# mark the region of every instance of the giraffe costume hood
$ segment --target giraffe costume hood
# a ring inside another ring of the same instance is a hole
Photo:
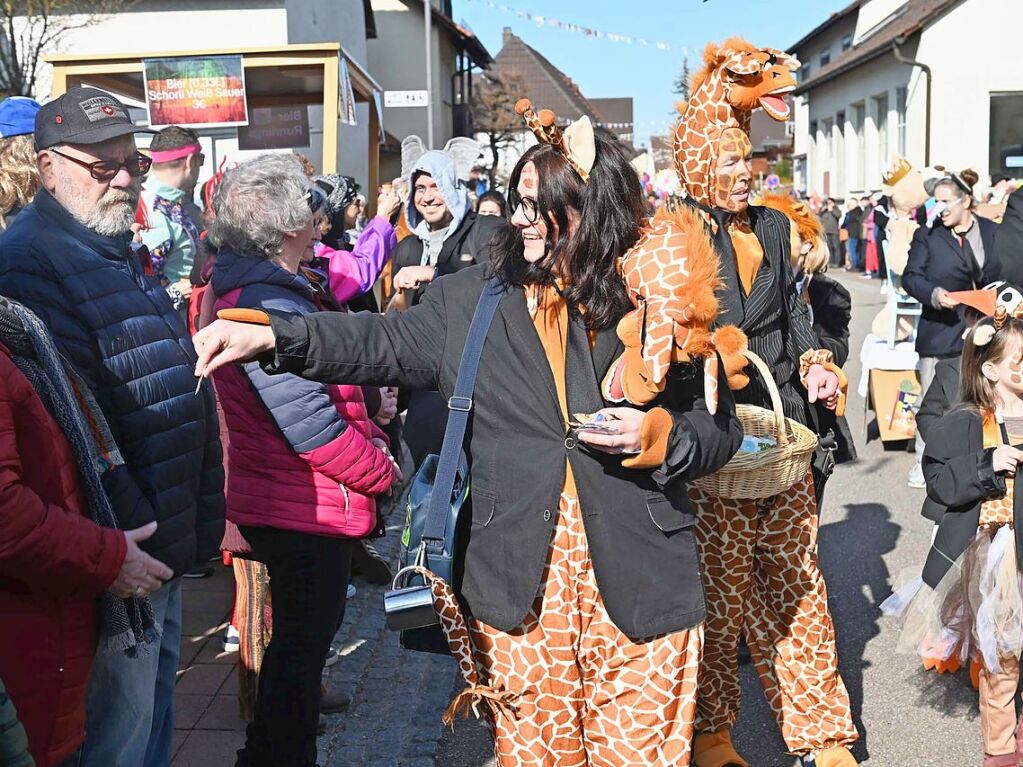
[[[673,213],[660,213],[638,242],[621,261],[621,270],[636,310],[621,320],[617,331],[626,348],[620,363],[612,368],[604,382],[604,393],[609,399],[646,405],[662,390],[670,363],[702,360],[708,407],[716,410],[719,354],[724,362],[729,388],[745,388],[745,335],[732,325],[710,331],[718,311],[718,260],[699,211],[684,207]],[[762,107],[776,120],[785,120],[790,112],[783,96],[796,86],[792,73],[799,61],[778,50],[757,48],[735,37],[721,46],[707,46],[704,66],[693,79],[691,100],[679,105],[681,117],[675,137],[675,161],[678,174],[690,197],[705,205],[724,208],[733,190],[733,178],[715,173],[716,161],[722,152],[742,156],[749,150],[748,132],[752,110]]]
[[[720,194],[731,193],[730,179],[717,177],[715,166],[722,153],[739,154],[748,150],[751,115],[755,109],[762,108],[776,121],[788,120],[790,110],[783,97],[797,86],[793,73],[800,65],[797,59],[782,51],[769,48],[758,48],[741,38],[733,37],[719,45],[709,43],[704,52],[704,65],[692,78],[689,100],[678,104],[680,119],[674,136],[674,160],[679,179],[689,197],[701,204],[722,208]]]

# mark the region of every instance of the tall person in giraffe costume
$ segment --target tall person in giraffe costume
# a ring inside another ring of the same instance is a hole
[[[858,738],[851,716],[848,694],[838,672],[833,624],[828,609],[826,588],[817,560],[818,513],[815,486],[827,478],[812,471],[786,492],[765,500],[737,500],[714,497],[695,487],[689,493],[698,510],[697,536],[704,568],[708,610],[694,746],[695,767],[749,767],[733,747],[730,731],[739,713],[740,697],[736,642],[744,633],[763,688],[790,752],[819,767],[840,767],[857,764],[847,747]],[[698,213],[721,263],[718,325],[735,325],[745,333],[750,349],[766,361],[775,377],[787,416],[815,429],[818,408],[835,409],[839,396],[839,378],[829,353],[821,349],[789,268],[790,225],[783,213],[748,203],[751,182],[749,126],[752,110],[762,108],[777,121],[789,117],[783,95],[794,88],[797,60],[780,51],[756,48],[742,39],[732,39],[706,48],[704,66],[693,78],[690,101],[679,105],[681,117],[675,138],[675,160],[688,209]],[[768,392],[754,374],[735,400],[770,408]]]

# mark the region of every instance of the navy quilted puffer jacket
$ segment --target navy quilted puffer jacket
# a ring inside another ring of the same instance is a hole
[[[59,350],[69,359],[95,393],[126,464],[103,478],[123,528],[132,529],[156,519],[159,530],[141,547],[174,569],[176,575],[217,554],[223,531],[224,508],[222,455],[212,386],[207,382],[196,397],[194,374],[195,353],[183,323],[164,290],[143,275],[137,258],[130,249],[130,236],[104,237],[78,223],[46,190],[42,190],[0,239],[0,294],[24,303],[41,318],[52,334]]]

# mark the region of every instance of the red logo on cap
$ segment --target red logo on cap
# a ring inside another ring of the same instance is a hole
[[[109,105],[102,106],[103,113],[109,116],[113,115],[115,111],[113,107]]]
[[[60,124],[62,124],[63,120],[62,116],[61,115],[57,115],[56,117],[55,115],[55,123]]]

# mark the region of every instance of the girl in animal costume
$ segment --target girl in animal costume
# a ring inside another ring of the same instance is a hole
[[[817,767],[832,767],[856,764],[847,747],[858,738],[851,716],[848,694],[837,670],[837,655],[825,584],[817,563],[818,510],[813,472],[787,491],[767,500],[737,500],[714,497],[694,487],[689,492],[698,509],[697,535],[704,569],[708,608],[694,751],[696,767],[747,767],[732,745],[730,730],[738,716],[740,697],[736,652],[739,635],[744,633],[760,680],[790,753],[816,760]],[[675,138],[675,165],[688,197],[681,202],[700,217],[701,232],[712,241],[720,263],[719,325],[733,324],[745,333],[750,349],[764,359],[774,374],[787,416],[814,427],[818,408],[834,409],[838,405],[839,377],[830,352],[823,350],[811,326],[807,305],[798,294],[789,264],[790,223],[778,210],[748,205],[751,145],[748,136],[751,112],[760,106],[778,121],[788,117],[784,94],[793,89],[797,60],[780,51],[757,48],[739,38],[706,48],[704,67],[693,77],[690,101],[679,106],[681,117]],[[766,389],[755,377],[736,394],[737,401],[770,407]]]
[[[1019,733],[1015,703],[1020,677],[1020,658],[1023,653],[1023,587],[1020,573],[1021,497],[1013,479],[1023,454],[1017,447],[1023,440],[1023,315],[1019,306],[1011,316],[1004,305],[998,305],[993,318],[981,319],[967,333],[962,358],[962,403],[930,428],[922,464],[929,497],[946,508],[920,577],[912,578],[881,605],[884,612],[900,617],[904,626],[899,649],[918,652],[925,658],[964,662],[979,661],[980,712],[984,744],[984,767],[1016,767],[1023,759],[1023,733]]]

